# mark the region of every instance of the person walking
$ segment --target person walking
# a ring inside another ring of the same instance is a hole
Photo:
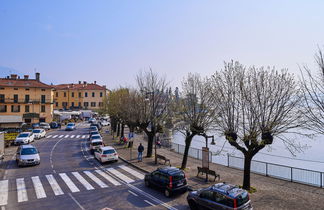
[[[138,160],[139,162],[142,161],[142,154],[144,150],[144,148],[141,142],[140,145],[138,147]]]

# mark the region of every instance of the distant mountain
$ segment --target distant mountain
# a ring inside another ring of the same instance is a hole
[[[18,74],[20,76],[24,74],[15,69],[9,67],[1,66],[0,67],[0,78],[3,78],[7,76],[10,76],[10,74]]]

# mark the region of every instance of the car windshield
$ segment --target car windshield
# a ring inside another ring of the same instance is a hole
[[[28,134],[24,133],[25,134],[21,134],[17,137],[21,138],[24,137],[28,137]]]
[[[91,126],[90,129],[93,130],[97,130],[97,127],[95,126]]]
[[[183,180],[185,177],[184,173],[182,172],[180,172],[176,174],[172,174],[172,180],[175,181]]]
[[[245,191],[241,193],[237,198],[237,205],[238,207],[244,204],[249,201],[249,197],[247,192]]]
[[[33,130],[33,133],[40,133],[42,131],[40,130]]]
[[[94,142],[90,144],[92,144],[92,146],[94,146],[102,145],[102,142]]]
[[[100,133],[96,131],[95,131],[90,133],[92,134],[90,135],[95,135]]]
[[[37,149],[33,148],[24,148],[23,150],[22,148],[21,155],[30,155],[37,154],[38,153]]]
[[[49,125],[46,123],[40,123],[40,125],[45,126]]]
[[[111,154],[115,153],[115,150],[113,149],[109,149],[111,150],[107,150],[103,151],[103,154]]]
[[[74,126],[74,124],[72,123],[70,123],[66,126]]]
[[[100,139],[102,138],[98,135],[90,137],[93,139]]]

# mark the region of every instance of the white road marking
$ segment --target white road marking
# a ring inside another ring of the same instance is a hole
[[[87,181],[77,172],[72,172],[72,173],[79,182],[88,190],[92,190],[95,188]]]
[[[124,165],[122,165],[118,167],[120,168],[136,177],[140,179],[144,179],[144,175],[140,173],[135,170]]]
[[[121,185],[120,183],[107,174],[103,171],[101,170],[96,170],[97,173],[103,177],[108,181],[116,186]]]
[[[8,189],[9,181],[7,180],[1,180],[0,183],[0,206],[2,206],[7,205],[8,199]]]
[[[95,182],[102,188],[106,188],[109,186],[107,185],[103,182],[97,177],[94,175],[89,171],[84,171],[85,174],[91,179]]]
[[[71,138],[74,138],[75,136],[76,135],[71,135],[70,139]]]
[[[55,138],[59,135],[55,135],[51,138]]]
[[[77,135],[76,138],[80,138],[80,135]]]
[[[115,169],[113,168],[107,168],[106,170],[111,173],[113,174],[124,181],[124,182],[129,183],[134,182],[134,180],[126,176]]]
[[[52,136],[53,135],[49,135],[45,138],[51,138]]]
[[[89,137],[89,135],[87,135],[84,137],[88,139]]]
[[[49,183],[52,188],[53,191],[56,196],[59,195],[65,194],[64,193],[58,184],[53,175],[46,175],[46,177]]]
[[[86,138],[85,134],[84,136],[83,134],[81,138],[83,139]]]
[[[128,192],[135,196],[139,196],[137,194],[129,190],[128,191]]]
[[[72,181],[66,174],[67,173],[59,173],[59,174],[63,180],[69,188],[71,191],[71,192],[75,193],[73,192],[80,192],[80,191],[77,187]]]
[[[28,201],[27,191],[26,188],[24,180],[24,178],[18,178],[17,180],[16,178],[17,192],[18,202],[21,202]]]
[[[70,135],[65,135],[64,139],[65,138],[68,138],[69,136]]]
[[[79,202],[73,197],[71,193],[68,193],[68,194],[72,199],[80,208],[80,209],[85,210]]]
[[[152,206],[156,206],[155,205],[147,200],[144,200],[145,202]]]
[[[57,138],[61,138],[65,135],[61,135]]]
[[[32,177],[31,177],[35,190],[37,199],[43,198],[47,197],[42,184],[40,180],[39,176],[34,176]]]

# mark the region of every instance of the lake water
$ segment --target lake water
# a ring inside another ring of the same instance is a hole
[[[286,148],[282,141],[278,138],[274,138],[274,141],[271,147],[266,147],[260,151],[257,155],[254,156],[253,160],[263,161],[266,162],[294,167],[324,172],[324,137],[323,135],[310,139],[306,137],[296,135],[294,136],[289,136],[292,138],[298,143],[307,147],[308,148],[304,148],[302,152],[296,153],[294,157]],[[242,157],[242,153],[227,143],[224,137],[219,137],[215,134],[215,141],[216,145],[210,145],[211,139],[209,139],[209,145],[210,151],[215,152],[220,151],[222,147],[223,149],[219,155],[213,157],[213,161],[215,161],[220,164],[227,165],[227,152],[235,156]],[[192,142],[191,147],[200,149],[205,146],[205,138],[200,136],[195,136]],[[180,133],[174,133],[172,142],[184,145],[184,141],[185,137]]]

